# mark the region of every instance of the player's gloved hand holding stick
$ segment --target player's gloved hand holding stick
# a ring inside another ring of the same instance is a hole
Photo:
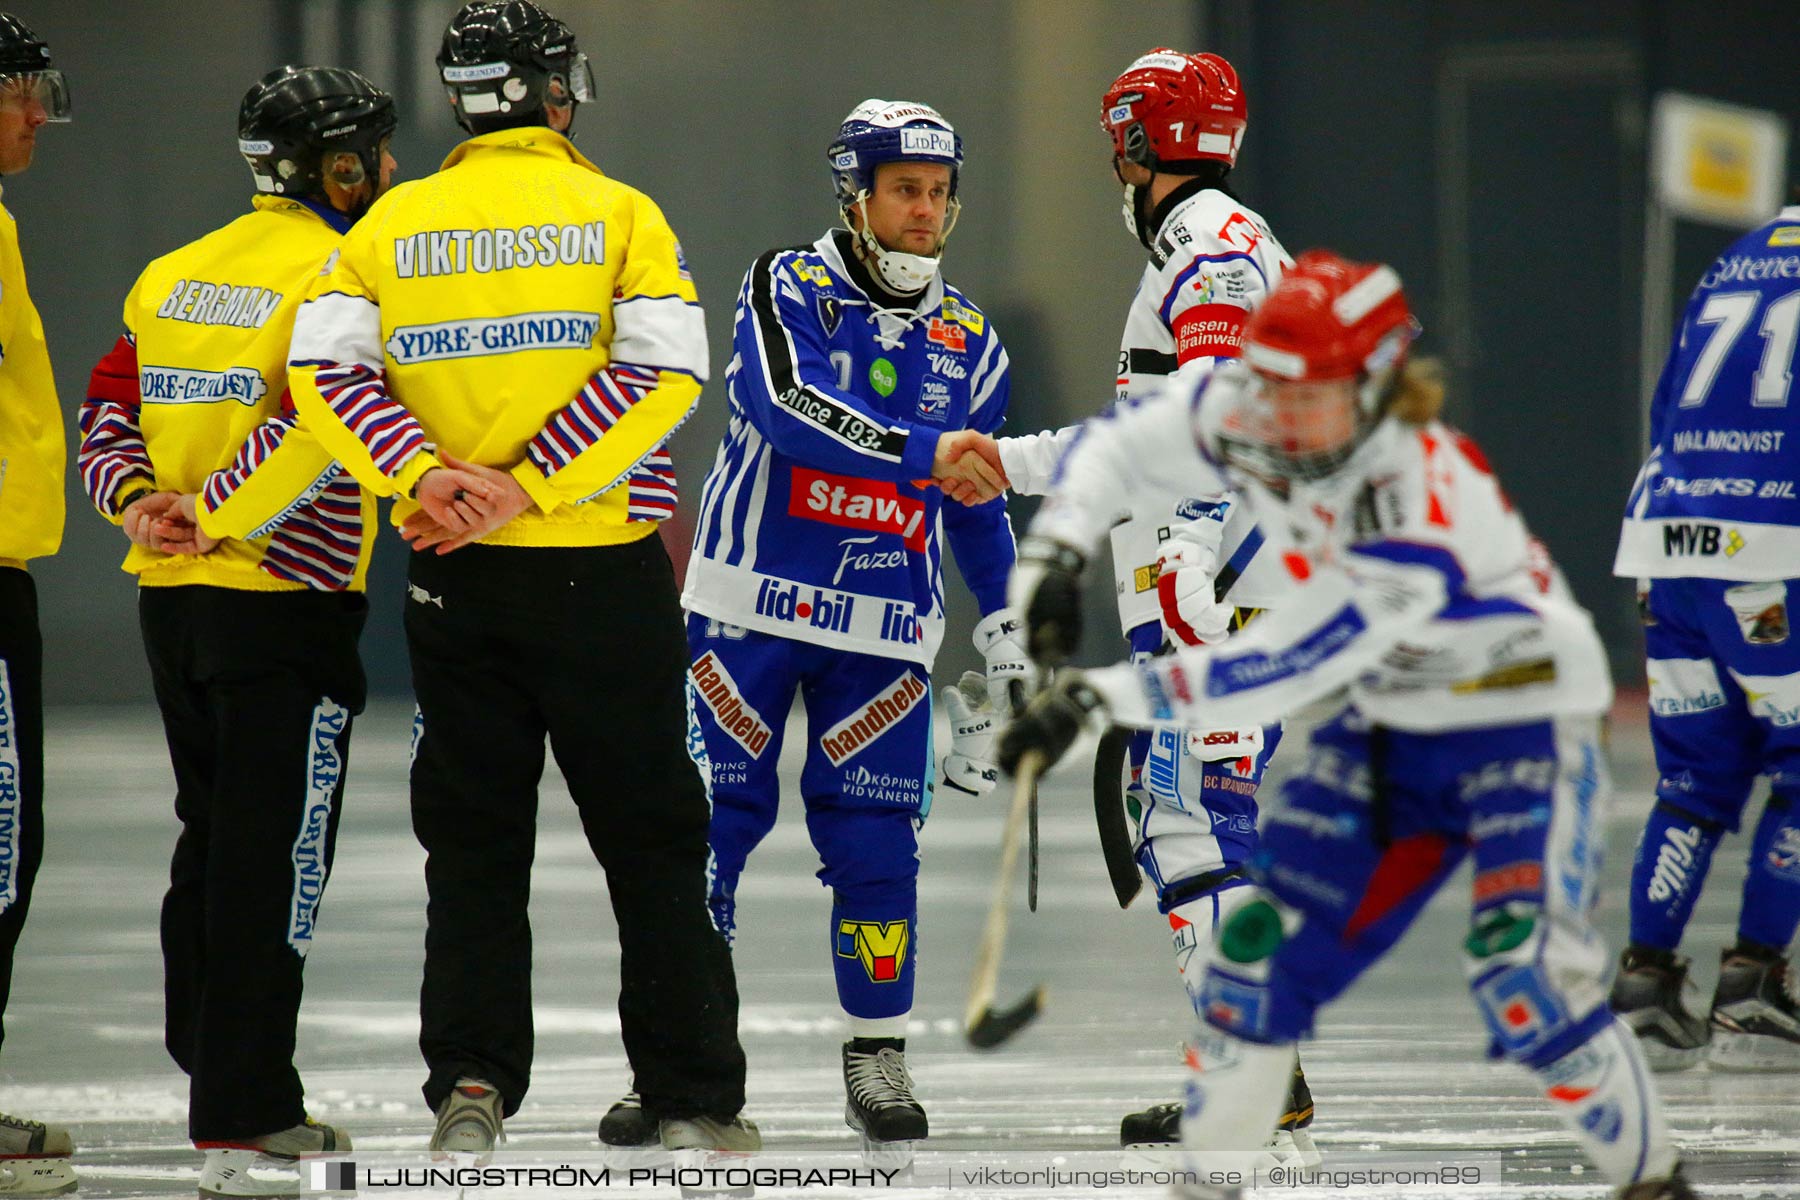
[[[1085,731],[1101,731],[1109,723],[1106,708],[1099,694],[1088,685],[1079,671],[1066,671],[1058,674],[1050,687],[1034,696],[1024,710],[1001,731],[996,749],[999,766],[1010,775],[1020,776],[1022,764],[1031,758],[1034,772],[1054,766]]]
[[[1052,539],[1030,536],[1020,545],[1018,561],[1009,586],[1009,600],[1024,613],[1027,646],[1033,659],[1045,670],[1067,661],[1079,644],[1082,620],[1080,580],[1086,557],[1074,547]],[[1091,693],[1078,674],[1061,677],[1050,691],[1040,694],[1003,735],[1012,739],[1012,753],[1003,766],[1014,774],[1028,751],[1041,750],[1043,766],[1054,762],[1064,754],[1099,703],[1087,704]],[[1096,757],[1094,802],[1099,840],[1117,902],[1122,908],[1128,906],[1142,885],[1116,784],[1130,735],[1122,730],[1106,736]],[[1101,787],[1102,776],[1108,777],[1109,786]]]
[[[1219,551],[1223,541],[1224,517],[1230,506],[1224,505],[1215,513],[1173,528],[1158,557],[1157,593],[1164,626],[1180,644],[1195,645],[1220,642],[1229,635],[1235,607],[1218,599]]]
[[[1009,606],[1024,615],[1026,649],[1032,659],[1042,669],[1053,669],[1067,662],[1080,643],[1081,619],[1080,577],[1085,565],[1085,555],[1074,547],[1049,539],[1028,536],[1019,544],[1015,568],[1009,582]]]

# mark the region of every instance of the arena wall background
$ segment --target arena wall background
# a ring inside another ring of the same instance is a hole
[[[1252,119],[1235,183],[1293,253],[1318,244],[1397,265],[1427,329],[1423,350],[1447,358],[1455,380],[1450,415],[1479,439],[1599,622],[1622,681],[1642,678],[1630,587],[1609,577],[1619,506],[1640,456],[1638,363],[1647,112],[1654,93],[1671,88],[1800,117],[1800,24],[1789,2],[1473,0],[979,0],[882,3],[877,0],[675,0],[663,3],[553,2],[593,61],[601,96],[577,116],[578,145],[605,170],[653,195],[681,236],[707,311],[717,380],[728,358],[732,306],[743,270],[766,247],[812,241],[834,217],[822,154],[844,112],[866,96],[923,100],[940,108],[965,137],[964,216],[950,245],[946,272],[994,317],[1016,364],[1010,429],[1031,430],[1087,416],[1109,399],[1120,324],[1144,257],[1123,227],[1097,110],[1100,91],[1135,55],[1157,44],[1224,52],[1246,77]],[[395,145],[403,179],[430,172],[459,137],[430,63],[452,0],[9,0],[8,6],[49,40],[74,89],[75,123],[44,130],[33,170],[6,182],[71,431],[90,367],[117,336],[122,297],[145,262],[241,213],[252,189],[235,145],[235,109],[247,85],[274,64],[303,61],[352,65],[397,94],[403,114]],[[60,556],[33,564],[43,600],[49,698],[54,703],[137,703],[149,700],[122,537],[87,508],[71,475],[69,524]],[[376,691],[403,695],[409,686],[399,624],[405,548],[388,532],[378,548],[364,653]],[[677,555],[725,415],[717,382],[673,445],[685,492],[681,521],[665,531]],[[1678,232],[1675,305],[1731,233],[1684,223]],[[942,670],[975,664],[965,647],[973,603],[957,588]],[[1110,598],[1097,586],[1089,658],[1109,651]]]

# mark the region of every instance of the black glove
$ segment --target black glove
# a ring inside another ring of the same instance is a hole
[[[997,746],[997,761],[1007,774],[1015,774],[1020,761],[1028,751],[1038,751],[1044,756],[1046,767],[1057,762],[1077,739],[1104,703],[1078,672],[1067,672],[1057,678],[1052,687],[1035,695],[1023,711],[1001,731]]]
[[[1082,621],[1080,579],[1086,560],[1081,552],[1067,544],[1043,538],[1028,537],[1019,545],[1015,567],[1016,589],[1026,628],[1026,648],[1032,659],[1042,667],[1053,668],[1066,663],[1079,644]]]

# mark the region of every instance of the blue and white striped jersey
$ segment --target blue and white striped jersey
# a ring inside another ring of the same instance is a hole
[[[992,433],[1003,420],[1009,392],[1008,356],[984,314],[939,278],[911,303],[884,294],[854,257],[847,233],[836,230],[808,247],[771,251],[760,257],[745,278],[736,309],[733,357],[726,373],[731,423],[703,489],[700,518],[683,597],[685,609],[724,622],[852,651],[931,663],[943,633],[941,528],[984,615],[1002,608],[1015,548],[1002,497],[977,506],[946,503],[929,479],[939,434],[966,428]]]

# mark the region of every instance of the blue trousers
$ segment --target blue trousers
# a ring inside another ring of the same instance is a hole
[[[1314,732],[1307,764],[1284,788],[1285,808],[1264,817],[1261,845],[1252,865],[1262,893],[1264,921],[1228,919],[1202,991],[1201,1010],[1208,1022],[1251,1041],[1286,1044],[1310,1033],[1316,1010],[1336,997],[1391,948],[1466,855],[1474,859],[1471,929],[1461,951],[1467,981],[1489,1028],[1495,1052],[1533,1066],[1553,1060],[1590,1038],[1609,1021],[1602,982],[1610,956],[1588,920],[1601,861],[1600,816],[1610,787],[1593,720],[1565,720],[1429,734],[1381,729],[1350,708]]]
[[[903,660],[823,648],[800,640],[761,633],[695,615],[689,617],[691,746],[707,780],[712,801],[710,899],[716,924],[730,939],[737,922],[736,889],[747,859],[775,823],[779,799],[777,768],[788,713],[797,692],[806,707],[808,739],[800,786],[808,830],[823,865],[816,875],[833,896],[825,947],[833,965],[840,1003],[851,1017],[875,1019],[904,1015],[912,1006],[918,947],[917,911],[918,831],[929,809],[934,778],[930,687],[924,667]]]

